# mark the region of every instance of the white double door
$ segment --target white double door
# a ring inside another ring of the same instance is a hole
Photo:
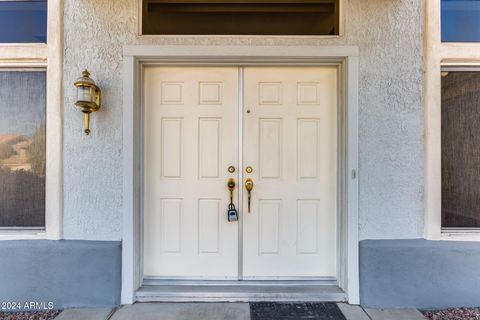
[[[144,276],[161,278],[222,279],[287,279],[307,277],[336,277],[337,229],[337,69],[333,67],[152,67],[144,70],[144,264]],[[233,202],[239,214],[239,221],[229,222],[226,216],[231,197],[226,182],[233,178],[237,184],[233,194]],[[249,178],[255,183],[250,193],[250,213],[248,209],[249,196],[244,184]],[[248,174],[247,167],[253,170]]]

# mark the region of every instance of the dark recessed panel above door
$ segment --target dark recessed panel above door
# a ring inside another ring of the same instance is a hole
[[[147,35],[339,35],[339,0],[304,0],[298,1],[276,0],[245,1],[231,0],[224,1],[206,0],[143,0],[142,17],[142,34]]]

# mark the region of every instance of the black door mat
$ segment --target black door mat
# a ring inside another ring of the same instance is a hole
[[[281,303],[259,302],[259,303],[250,303],[251,319],[254,320],[300,320],[304,319],[313,320],[346,320],[336,303]]]

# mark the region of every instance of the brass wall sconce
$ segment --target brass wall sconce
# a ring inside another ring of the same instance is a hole
[[[74,105],[84,113],[84,130],[85,134],[89,135],[90,131],[90,113],[95,112],[99,110],[101,106],[101,91],[99,87],[95,84],[94,80],[90,78],[90,73],[85,69],[82,74],[82,75],[74,84],[77,89],[77,100]]]

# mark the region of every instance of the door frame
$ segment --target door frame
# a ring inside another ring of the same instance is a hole
[[[337,217],[338,225],[337,235],[338,239],[337,266],[338,286],[346,292],[348,303],[359,305],[358,203],[358,101],[359,49],[354,46],[183,46],[136,45],[123,47],[123,210],[121,304],[133,304],[136,300],[136,292],[142,284],[143,278],[143,151],[143,69],[145,65],[172,66],[317,66],[325,65],[337,66],[339,71],[338,102],[338,187],[337,191],[338,203]]]

